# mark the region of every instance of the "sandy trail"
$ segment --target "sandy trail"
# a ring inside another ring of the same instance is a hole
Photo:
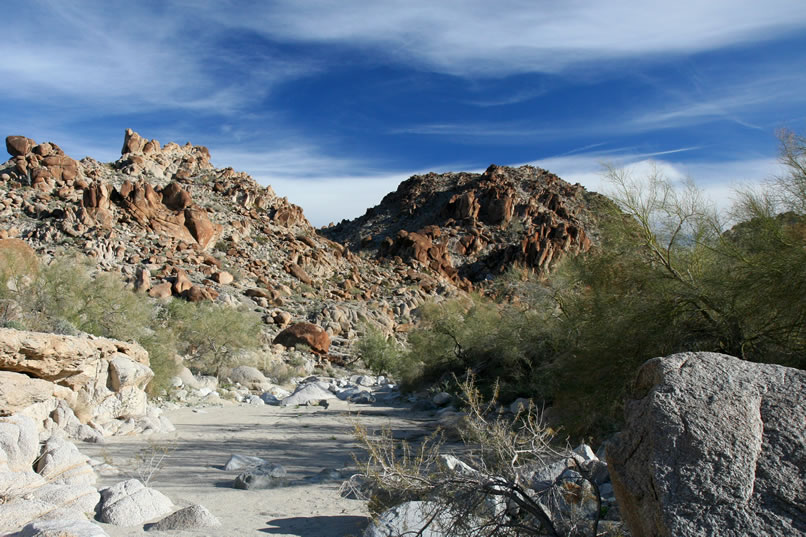
[[[149,446],[149,442],[170,446],[173,451],[166,457],[163,469],[151,479],[150,485],[168,496],[179,507],[197,503],[206,507],[222,521],[222,527],[202,530],[161,532],[151,531],[147,535],[171,535],[176,537],[206,535],[236,536],[271,535],[282,537],[327,537],[360,536],[368,521],[365,501],[341,498],[338,491],[341,481],[318,483],[306,481],[327,467],[337,469],[353,465],[352,453],[360,451],[352,435],[356,418],[369,428],[392,427],[398,437],[420,437],[429,420],[428,414],[414,413],[406,407],[351,405],[349,410],[317,407],[290,408],[242,405],[193,410],[186,408],[165,412],[178,429],[175,433],[140,437],[112,437],[104,445],[82,444],[80,450],[90,457],[109,460],[122,468],[131,465],[138,452]],[[231,454],[255,456],[286,467],[291,485],[267,490],[239,490],[232,488],[232,482],[239,472],[222,470]],[[143,526],[125,528],[101,524],[111,537],[143,535]],[[120,476],[100,476],[98,486],[111,485],[128,477]]]

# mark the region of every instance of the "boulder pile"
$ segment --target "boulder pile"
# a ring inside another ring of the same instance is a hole
[[[136,344],[103,338],[70,336],[21,331],[7,328],[0,329],[0,415],[18,414],[32,418],[45,438],[60,430],[75,438],[88,441],[101,441],[104,436],[139,432],[172,430],[172,425],[163,417],[158,409],[149,405],[145,389],[153,376],[146,351]]]

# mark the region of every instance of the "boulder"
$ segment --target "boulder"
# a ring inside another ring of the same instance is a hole
[[[100,490],[101,500],[98,511],[98,521],[120,526],[136,526],[169,512],[173,509],[173,505],[169,498],[156,490],[145,486],[139,480],[131,479]]]
[[[220,271],[213,274],[212,277],[213,280],[220,284],[225,285],[231,284],[234,280],[234,277],[229,272],[225,271]]]
[[[178,530],[207,528],[220,526],[221,522],[208,510],[205,507],[195,504],[179,510],[171,514],[146,528],[147,531],[158,530],[156,531]]]
[[[140,135],[129,128],[125,132],[124,141],[121,153],[123,155],[130,153],[142,153],[147,141],[140,136]]]
[[[75,485],[79,484],[90,485],[95,483],[96,475],[89,463],[89,458],[81,454],[74,444],[58,436],[52,436],[45,444],[36,465],[36,471],[51,483]]]
[[[35,140],[23,136],[13,135],[11,136],[7,136],[6,141],[6,146],[8,153],[12,156],[23,156],[31,152],[35,144]]]
[[[164,299],[170,298],[172,295],[172,284],[169,282],[165,282],[155,285],[148,290],[148,295],[153,298]]]
[[[639,370],[625,406],[626,425],[618,439],[607,448],[607,459],[615,494],[623,517],[634,537],[670,535],[681,537],[708,535],[735,537],[750,535],[806,535],[806,482],[803,477],[806,469],[806,441],[804,434],[806,419],[806,372],[777,365],[749,363],[727,355],[704,353],[685,353],[649,360]]]
[[[31,469],[32,464],[39,454],[38,432],[36,423],[30,418],[23,416],[10,416],[8,417],[0,417],[0,470],[5,469],[12,472],[17,472]]]
[[[327,354],[330,346],[330,338],[326,331],[317,325],[310,323],[295,323],[282,331],[274,338],[273,343],[282,345],[286,347],[295,347],[300,344],[307,345],[314,352],[320,354]]]
[[[268,463],[263,459],[258,457],[233,454],[224,466],[224,470],[228,471],[239,470],[262,465]]]
[[[451,537],[455,534],[451,527],[452,518],[445,508],[436,502],[428,501],[409,501],[394,507],[384,512],[366,528],[362,537],[399,537],[405,535],[416,535],[420,537]]]
[[[338,397],[329,390],[324,389],[320,386],[316,384],[306,384],[298,386],[293,394],[283,399],[280,404],[282,406],[300,406],[313,404],[317,404],[322,401]]]
[[[237,476],[233,484],[233,488],[246,490],[275,488],[287,484],[287,472],[285,468],[279,464],[267,463],[262,465],[250,468]]]
[[[231,370],[227,376],[228,376],[231,382],[238,383],[251,390],[261,390],[265,389],[266,385],[270,384],[269,380],[256,368],[249,366],[237,366]]]
[[[23,529],[18,532],[11,534],[10,537],[108,537],[108,534],[99,526],[85,519],[57,519],[55,520],[38,520],[26,525]]]

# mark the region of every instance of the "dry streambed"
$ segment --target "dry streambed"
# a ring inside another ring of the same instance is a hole
[[[402,436],[418,436],[428,420],[425,414],[418,414],[405,407],[351,405],[349,409],[241,405],[198,409],[184,408],[165,412],[176,427],[176,432],[143,436],[109,438],[105,444],[82,444],[80,450],[94,459],[107,461],[125,472],[119,475],[99,475],[98,487],[110,485],[134,475],[138,460],[166,453],[161,469],[152,476],[149,485],[165,494],[179,507],[198,503],[208,508],[223,524],[217,528],[163,532],[151,530],[147,535],[266,535],[308,537],[338,537],[361,534],[369,519],[365,502],[341,497],[339,488],[343,480],[335,476],[323,479],[321,472],[326,469],[340,470],[354,465],[352,454],[361,451],[352,435],[356,420],[370,428],[389,426]],[[232,454],[263,458],[268,462],[282,465],[287,471],[288,484],[277,488],[257,490],[233,489],[233,483],[240,471],[225,471],[224,466]],[[142,525],[130,528],[101,524],[110,537],[143,535]]]

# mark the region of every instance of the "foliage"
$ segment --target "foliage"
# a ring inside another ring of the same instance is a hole
[[[517,304],[496,304],[475,299],[447,301],[423,306],[417,328],[410,334],[408,359],[414,364],[406,384],[413,386],[445,379],[445,374],[470,369],[478,375],[482,389],[498,380],[505,400],[520,395],[544,400],[569,433],[577,437],[608,435],[619,427],[624,392],[635,371],[646,359],[683,351],[716,351],[755,361],[806,368],[806,139],[789,133],[781,133],[781,158],[790,173],[773,179],[762,191],[744,191],[730,214],[732,227],[691,183],[675,184],[656,169],[639,180],[623,169],[607,169],[614,204],[599,206],[599,242],[589,254],[563,260],[548,278],[536,281],[515,270],[495,290],[498,295],[521,298]]]
[[[423,521],[423,526],[438,525],[446,534],[468,536],[597,535],[598,518],[581,520],[565,500],[568,482],[556,481],[538,489],[532,487],[532,474],[538,469],[559,461],[574,469],[594,502],[596,515],[601,514],[601,501],[595,481],[569,450],[555,448],[552,434],[532,405],[510,420],[495,412],[495,400],[484,402],[470,375],[460,385],[468,412],[461,429],[464,450],[460,458],[447,454],[441,433],[430,436],[417,446],[395,440],[388,429],[373,435],[360,425],[356,427],[357,438],[367,453],[360,476],[369,481],[370,509],[376,513],[407,500],[428,500],[432,506]],[[413,533],[425,528],[412,528]]]
[[[251,312],[206,302],[195,304],[177,300],[173,300],[159,313],[162,325],[171,327],[177,337],[177,348],[179,353],[187,356],[191,365],[203,372],[219,376],[225,367],[233,365],[239,351],[260,345],[261,325],[260,317]]]
[[[78,259],[56,260],[33,271],[16,256],[12,261],[0,264],[0,313],[5,326],[13,326],[23,329],[73,335],[83,332],[126,341],[136,341],[148,351],[151,367],[155,374],[148,391],[154,395],[166,388],[177,367],[176,354],[188,354],[191,364],[206,372],[219,372],[222,367],[232,362],[238,351],[257,346],[260,321],[254,314],[208,303],[193,304],[174,299],[165,304],[126,288],[119,276],[109,273],[92,274],[88,262]]]
[[[492,395],[492,388],[497,385],[503,398],[510,399],[520,396],[540,396],[546,394],[546,365],[553,354],[558,340],[552,321],[556,308],[549,293],[539,294],[540,304],[534,303],[529,308],[524,305],[498,304],[477,296],[424,304],[420,309],[418,327],[410,333],[406,370],[402,380],[405,387],[412,388],[424,382],[442,381],[449,384],[454,375],[460,375],[469,370],[479,379],[479,386],[488,397]]]
[[[367,323],[364,328],[362,337],[358,342],[355,350],[366,366],[376,375],[395,373],[396,374],[400,372],[399,367],[401,363],[401,355],[403,350],[394,337],[388,337],[378,328]]]

